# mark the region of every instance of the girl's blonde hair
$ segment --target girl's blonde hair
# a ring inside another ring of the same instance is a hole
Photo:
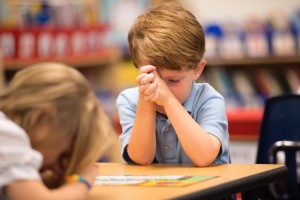
[[[11,81],[5,93],[0,96],[0,110],[17,123],[29,134],[42,119],[48,119],[49,123],[53,128],[53,138],[57,138],[57,142],[64,142],[62,139],[68,134],[68,138],[73,138],[73,149],[69,165],[64,176],[79,172],[87,164],[100,158],[105,148],[104,144],[108,144],[113,130],[110,121],[99,105],[99,103],[90,85],[80,72],[63,64],[50,62],[36,64],[19,71]]]
[[[150,8],[136,19],[128,34],[128,39],[131,56],[133,62],[136,67],[144,61],[146,61],[157,67],[162,67],[175,70],[179,70],[183,68],[194,69],[203,57],[205,46],[205,35],[202,27],[195,17],[190,12],[185,9],[177,2],[173,0],[155,7]]]

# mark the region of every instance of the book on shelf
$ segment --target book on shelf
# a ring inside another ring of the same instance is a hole
[[[239,70],[232,73],[232,78],[234,85],[236,89],[237,94],[239,95],[242,102],[242,106],[246,108],[258,108],[262,107],[263,103],[263,101],[260,95],[259,96],[254,86],[251,82],[249,77],[246,73],[241,71],[242,70]]]
[[[264,98],[268,98],[272,96],[276,96],[282,94],[284,91],[281,84],[280,85],[280,81],[277,80],[275,76],[271,71],[264,68],[260,68],[256,70],[254,74],[255,77],[254,78],[260,92]]]
[[[233,108],[242,106],[240,98],[237,94],[233,85],[233,83],[231,77],[229,73],[226,69],[222,68],[216,68],[212,67],[214,68],[208,68],[205,72],[202,79],[210,84],[220,93],[222,94],[225,99],[227,107],[229,108]]]
[[[235,92],[233,90],[233,88],[232,81],[231,81],[229,76],[226,70],[222,68],[209,68],[203,76],[204,76],[206,81],[212,85],[216,90],[222,94],[227,94]]]
[[[274,68],[271,69],[264,66],[265,67],[253,68],[242,68],[244,69],[213,67],[207,68],[200,80],[200,82],[208,82],[219,92],[224,96],[228,108],[262,108],[264,104],[264,100],[271,97],[287,93],[300,93],[300,69],[296,66],[288,66],[284,68],[282,67],[276,69]]]
[[[291,92],[293,93],[297,93],[300,87],[300,74],[299,69],[293,66],[287,68],[284,74],[286,78],[287,82]]]

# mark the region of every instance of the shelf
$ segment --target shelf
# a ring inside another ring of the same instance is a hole
[[[22,29],[18,28],[10,29],[0,28],[0,39],[6,39],[5,47],[8,49],[3,55],[4,59],[3,64],[5,70],[15,70],[40,62],[51,61],[62,62],[74,67],[89,67],[109,64],[121,58],[121,51],[117,44],[110,42],[108,35],[111,27],[107,24],[99,24],[101,25],[90,26],[86,26],[78,28],[74,27],[70,28],[56,28],[52,27],[38,28],[30,28]]]
[[[281,57],[275,56],[261,57],[253,58],[247,57],[239,59],[233,59],[215,58],[211,58],[207,59],[207,65],[212,66],[220,66],[224,67],[237,66],[241,66],[246,65],[244,66],[255,65],[259,65],[257,66],[266,65],[274,65],[293,64],[299,64],[300,62],[300,55],[296,56],[287,56]]]
[[[256,140],[258,139],[261,123],[263,116],[263,109],[235,109],[231,110],[227,110],[228,123],[229,129],[230,140]]]
[[[113,63],[121,59],[121,53],[118,47],[110,47],[104,49],[100,51],[87,54],[72,56],[60,58],[48,58],[40,59],[42,58],[32,59],[16,59],[4,60],[3,65],[6,71],[7,70],[17,70],[36,63],[41,62],[51,61],[54,62],[61,62],[71,66],[74,67],[80,68],[81,67],[89,67],[105,65]]]
[[[206,80],[224,96],[229,96],[228,101],[232,100],[232,102],[226,102],[230,105],[235,105],[237,101],[239,106],[245,106],[245,108],[227,110],[227,114],[229,127],[230,140],[242,140],[257,141],[259,136],[260,129],[263,116],[263,107],[262,102],[267,98],[286,93],[296,93],[300,87],[300,55],[298,56],[281,56],[283,57],[272,56],[257,58],[227,59],[218,58],[207,59],[208,70],[206,72]],[[251,97],[257,95],[262,98],[256,98],[250,99],[250,96],[243,96],[242,100],[239,98],[247,91],[254,91]],[[247,106],[251,106],[254,101],[256,106],[262,106],[260,109],[246,109]],[[244,101],[244,99],[248,100],[250,101]]]

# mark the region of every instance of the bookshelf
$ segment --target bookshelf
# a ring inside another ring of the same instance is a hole
[[[257,152],[257,145],[264,109],[264,101],[269,97],[287,93],[299,93],[300,83],[300,57],[298,53],[293,56],[275,56],[271,55],[257,58],[247,57],[236,59],[214,58],[207,59],[207,65],[204,71],[203,77],[204,81],[211,83],[216,89],[220,91],[225,98],[227,107],[228,127],[230,138],[230,152],[233,163],[255,163]],[[244,79],[249,81],[233,80],[238,78],[237,74]],[[243,102],[240,99],[249,100]],[[238,96],[240,98],[234,98]]]
[[[121,59],[121,53],[118,47],[114,46],[110,47],[107,47],[99,51],[97,51],[90,53],[79,55],[74,55],[66,57],[60,58],[42,58],[20,59],[14,59],[4,60],[3,63],[5,70],[17,70],[36,63],[41,62],[51,61],[58,62],[62,62],[68,65],[78,68],[93,67],[113,64],[114,63]]]
[[[254,66],[269,65],[273,66],[275,65],[279,65],[296,64],[300,64],[300,56],[271,56],[252,58],[254,57],[246,57],[239,59],[233,59],[217,58],[213,58],[207,59],[207,65],[209,66],[213,66],[232,67],[237,67],[235,66],[242,67]]]
[[[254,58],[252,57],[246,57],[237,59],[211,58],[207,59],[207,64],[201,81],[209,82],[214,87],[224,96],[227,104],[227,113],[229,125],[229,131],[232,141],[257,141],[264,109],[264,101],[269,97],[287,93],[297,93],[300,87],[300,56],[296,55],[293,56],[270,56]]]
[[[8,82],[13,74],[18,70],[36,63],[49,61],[56,62],[61,62],[84,71],[84,68],[94,68],[98,72],[97,68],[111,65],[121,59],[121,50],[117,42],[112,39],[111,34],[112,29],[111,24],[102,17],[102,1],[98,0],[84,1],[70,1],[62,2],[25,0],[27,1],[0,1],[1,10],[6,12],[1,13],[0,18],[0,48],[2,48],[2,55],[3,59],[2,64],[3,72],[5,81]]]

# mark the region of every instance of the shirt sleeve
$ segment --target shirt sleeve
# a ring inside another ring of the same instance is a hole
[[[200,115],[198,115],[197,121],[206,132],[218,138],[221,144],[221,150],[219,155],[221,155],[226,152],[228,151],[229,145],[228,124],[226,115],[226,111],[224,98],[220,96],[213,96],[205,102],[202,106]]]
[[[32,149],[30,143],[29,139],[25,131],[8,119],[0,116],[0,178],[0,190],[2,191],[3,187],[15,181],[20,180],[41,180],[39,173],[40,168],[42,163],[42,155],[38,152]]]
[[[122,132],[119,139],[120,139],[121,146],[123,159],[127,162],[131,163],[133,162],[130,158],[127,152],[127,148],[132,130],[133,125],[136,113],[136,99],[138,98],[133,98],[134,94],[131,95],[132,91],[128,90],[124,90],[126,91],[121,93],[120,94],[117,99],[116,103],[118,111],[121,127],[122,125]]]

